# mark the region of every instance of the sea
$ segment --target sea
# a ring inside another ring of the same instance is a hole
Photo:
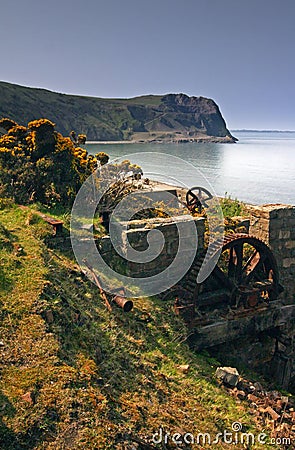
[[[91,155],[101,151],[108,153],[111,160],[117,160],[128,159],[133,163],[139,164],[143,169],[144,175],[157,179],[153,174],[161,173],[158,180],[181,186],[191,187],[200,185],[210,189],[217,196],[228,196],[252,204],[279,203],[295,205],[295,132],[252,132],[240,131],[231,133],[240,140],[234,144],[222,143],[136,144],[109,144],[87,143],[86,148]]]

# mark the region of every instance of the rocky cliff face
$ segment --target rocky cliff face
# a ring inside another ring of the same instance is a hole
[[[31,120],[46,117],[55,123],[57,130],[64,134],[69,134],[71,130],[87,134],[88,140],[128,140],[141,137],[141,132],[144,136],[144,140],[165,140],[168,136],[171,141],[175,135],[181,136],[182,140],[200,140],[212,137],[217,139],[235,142],[228,129],[217,105],[213,100],[202,97],[190,97],[184,94],[170,94],[162,96],[146,96],[128,99],[107,99],[60,94],[42,89],[29,88],[8,83],[0,82],[0,117],[8,117],[23,125]],[[147,139],[148,135],[154,138]]]
[[[162,98],[163,102],[169,110],[175,112],[180,123],[187,127],[189,124],[197,130],[204,131],[209,135],[219,137],[231,136],[229,131],[227,130],[225,122],[216,103],[210,99],[202,97],[189,97],[183,94],[178,94],[176,95],[170,94]]]
[[[133,118],[140,123],[138,131],[170,131],[175,130],[183,133],[187,132],[191,135],[203,134],[208,136],[219,137],[227,137],[234,139],[226,127],[226,124],[216,103],[210,99],[202,97],[190,97],[184,94],[169,94],[162,97],[159,106],[130,105],[128,108]]]

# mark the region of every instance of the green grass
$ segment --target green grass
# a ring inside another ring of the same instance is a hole
[[[51,229],[40,220],[34,219],[31,212],[13,206],[0,210],[0,232],[1,290],[1,339],[5,346],[0,348],[1,356],[0,409],[0,448],[5,450],[32,449],[124,449],[136,440],[147,440],[161,426],[171,432],[208,432],[214,435],[225,428],[230,430],[233,421],[240,421],[246,430],[259,433],[245,403],[237,402],[218,386],[213,377],[217,362],[191,351],[185,342],[187,329],[173,312],[172,305],[162,302],[157,298],[136,298],[134,310],[127,315],[114,307],[112,312],[107,311],[95,286],[81,274],[67,246],[51,237]],[[190,364],[190,371],[185,375],[177,366]],[[233,446],[219,443],[214,449],[229,449]],[[256,445],[257,449],[276,448]]]

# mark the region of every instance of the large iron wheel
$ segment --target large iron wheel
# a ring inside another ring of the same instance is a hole
[[[196,280],[189,280],[195,283],[194,295],[196,306],[199,310],[203,309],[207,310],[215,306],[222,306],[227,305],[231,307],[238,307],[242,305],[246,307],[255,307],[258,303],[270,301],[276,299],[282,289],[279,283],[279,277],[277,265],[273,254],[267,245],[262,241],[246,234],[236,234],[225,237],[222,247],[222,251],[218,262],[210,276],[201,284],[197,285]],[[216,252],[220,250],[220,246],[216,245]]]

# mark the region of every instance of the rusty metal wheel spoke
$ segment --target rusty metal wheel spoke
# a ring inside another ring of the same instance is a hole
[[[260,257],[256,264],[251,267],[251,270],[243,281],[245,283],[243,284],[248,284],[254,279],[259,278],[259,272],[260,274],[262,270],[263,271],[265,275],[265,278],[268,278],[268,274],[266,272],[264,267],[264,263],[267,257],[267,255],[260,255]]]
[[[241,242],[241,243],[234,247],[237,258],[236,271],[236,280],[239,284],[241,281],[242,274],[243,260],[243,256],[244,256],[243,252],[244,248],[243,246],[243,242]]]
[[[217,265],[212,272],[212,277],[214,277],[221,286],[222,287],[229,289],[233,289],[235,287],[234,283],[231,278],[226,275]]]
[[[212,194],[206,189],[202,187],[198,186],[197,186],[190,188],[186,195],[186,204],[188,208],[191,212],[197,212],[201,213],[202,208],[203,206],[208,207],[207,201],[213,198]]]
[[[247,275],[247,271],[249,268],[251,272],[253,265],[254,262],[254,265],[256,260],[259,261],[259,254],[256,249],[250,257],[249,257],[244,266],[242,270],[242,273],[245,277],[245,273]]]
[[[242,275],[243,257],[243,242],[239,242],[238,244],[230,248],[230,255],[228,265],[228,277],[234,280],[235,283],[240,283]]]

